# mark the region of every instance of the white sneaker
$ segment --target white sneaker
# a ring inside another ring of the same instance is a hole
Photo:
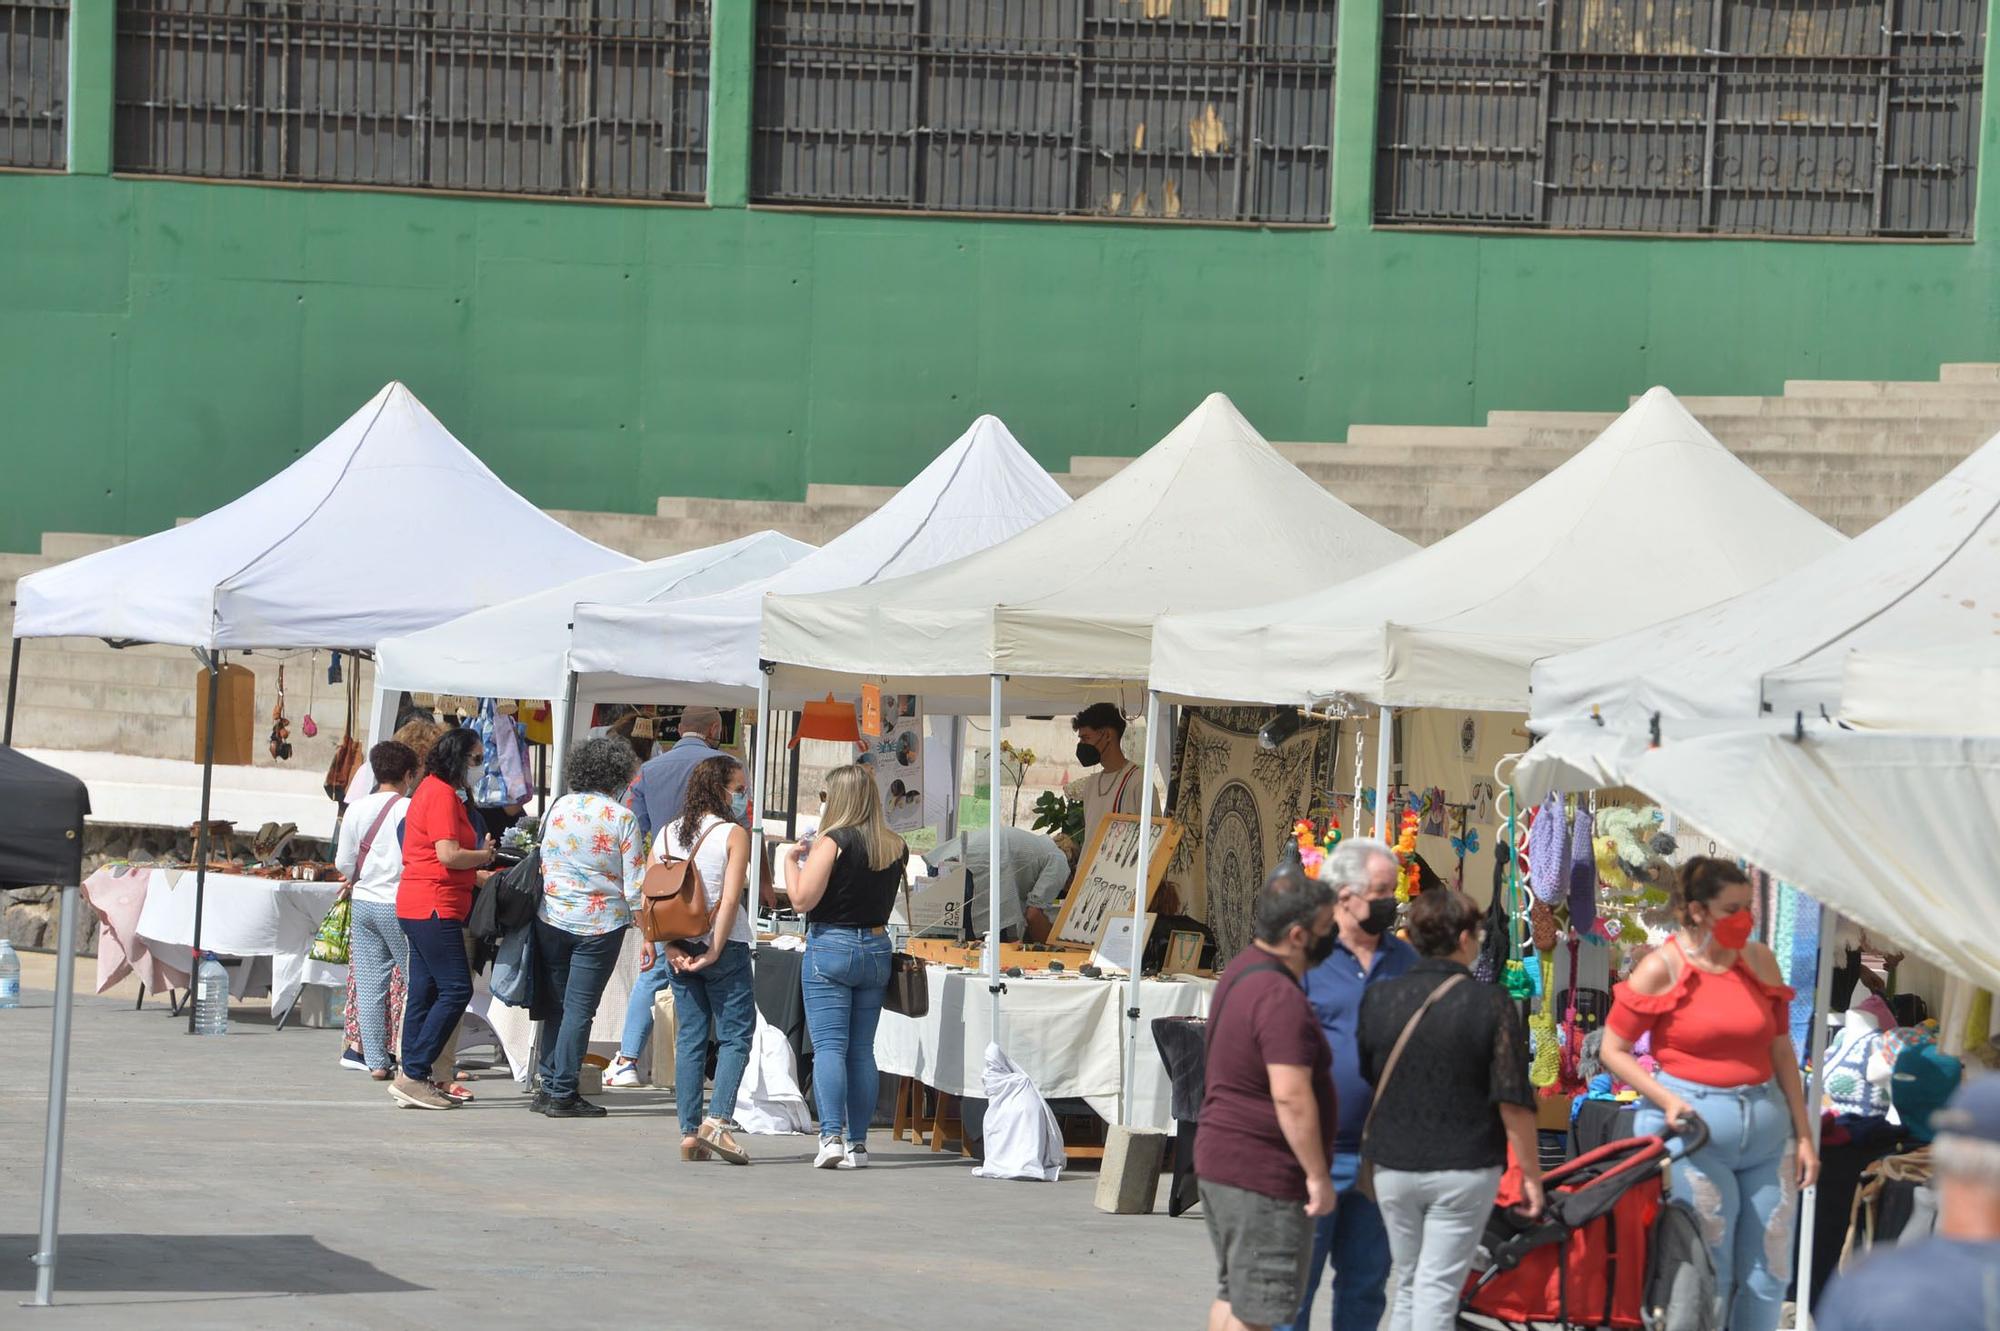
[[[869,1158],[866,1147],[849,1145],[845,1150],[844,1155],[837,1167],[846,1170],[855,1170],[868,1168]]]
[[[636,1069],[636,1062],[628,1062],[620,1058],[602,1081],[604,1089],[611,1090],[638,1089],[643,1087]]]
[[[846,1150],[844,1142],[838,1139],[822,1140],[813,1168],[820,1169],[851,1167],[846,1164]]]

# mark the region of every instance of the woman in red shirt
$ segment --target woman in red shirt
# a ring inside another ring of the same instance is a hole
[[[473,990],[463,931],[479,871],[494,863],[496,849],[476,832],[468,811],[470,793],[483,774],[485,755],[476,731],[459,727],[440,738],[425,760],[427,774],[414,793],[404,820],[404,867],[397,894],[397,920],[409,943],[410,964],[405,1009],[401,1072],[391,1084],[390,1097],[406,1107],[439,1110],[455,1108],[457,1102],[432,1080],[432,1069],[469,1003]]]
[[[1673,1192],[1696,1210],[1714,1257],[1721,1314],[1729,1331],[1776,1331],[1790,1275],[1797,1191],[1814,1183],[1819,1169],[1788,1017],[1793,991],[1784,984],[1771,949],[1752,941],[1751,880],[1735,863],[1701,856],[1683,866],[1675,902],[1681,925],[1668,943],[1643,959],[1617,991],[1601,1050],[1604,1067],[1648,1098],[1635,1123],[1640,1135],[1658,1134],[1693,1112],[1711,1134],[1706,1144],[1674,1163]],[[1639,1066],[1633,1044],[1648,1033],[1662,1073],[1655,1078]]]

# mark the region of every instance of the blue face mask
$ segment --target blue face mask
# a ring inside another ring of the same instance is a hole
[[[730,794],[730,806],[732,818],[738,822],[743,822],[747,817],[749,806],[747,792],[738,791]]]

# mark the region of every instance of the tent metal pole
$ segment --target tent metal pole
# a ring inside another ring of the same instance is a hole
[[[801,750],[797,742],[803,716],[802,712],[794,712],[792,729],[793,743],[788,752],[786,839],[792,841],[797,839],[799,792],[801,769]]]
[[[750,831],[749,898],[748,907],[754,921],[762,907],[765,848],[765,794],[769,771],[769,746],[770,683],[773,666],[768,662],[760,662],[756,710],[751,739],[753,745],[751,797],[752,811]]]
[[[566,671],[566,680],[562,697],[551,702],[551,741],[548,764],[549,803],[562,795],[567,777],[567,759],[577,705],[578,677],[574,671]]]
[[[60,936],[55,994],[39,1242],[33,1261],[37,1269],[35,1297],[31,1306],[51,1306],[56,1273],[59,1207],[66,1110],[75,963],[74,947],[80,887],[67,884],[62,890],[59,920]]]
[[[195,850],[197,863],[193,930],[191,951],[187,1032],[193,1034],[196,1028],[196,1004],[194,1000],[198,991],[206,872],[209,859],[212,782],[219,717],[220,652],[208,651],[207,656],[209,678],[207,694],[207,732],[205,740],[200,811]]]
[[[1142,949],[1140,945],[1146,911],[1152,847],[1151,827],[1154,792],[1154,757],[1156,752],[1160,697],[1157,690],[1148,689],[1146,712],[1147,741],[1143,759],[1133,911],[1133,952],[1129,971],[1126,1015],[1128,1027],[1121,1092],[1121,1121],[1127,1128],[1135,1126],[1135,1089],[1140,1035]]]
[[[997,673],[990,676],[989,811],[989,867],[988,926],[985,945],[990,1003],[990,1037],[993,1044],[1001,1045],[1001,997],[1005,989],[1001,979],[999,914],[996,888],[1005,881],[1000,817],[1002,780],[1000,742],[1004,722],[1003,703],[1003,676]]]
[[[15,637],[11,639],[10,663],[4,717],[4,730],[0,730],[0,745],[12,747],[15,720],[22,649],[22,639]]]
[[[1394,741],[1394,709],[1384,706],[1379,709],[1379,730],[1376,760],[1377,768],[1375,835],[1377,839],[1393,844],[1395,840],[1389,819],[1389,795],[1391,782]]]
[[[1811,1069],[1806,1088],[1806,1101],[1815,1151],[1820,1145],[1821,1117],[1817,1109],[1821,1101],[1824,1067],[1828,1047],[1835,932],[1839,917],[1829,906],[1820,906],[1818,961],[1809,1041]],[[1797,1276],[1797,1324],[1801,1331],[1812,1331],[1812,1290],[1817,1184],[1802,1190],[1799,1201]]]
[[[951,756],[951,780],[946,792],[945,822],[940,834],[940,844],[958,837],[961,820],[961,788],[966,725],[964,716],[955,715],[950,718],[948,749]],[[933,783],[937,778],[927,773],[925,780]]]

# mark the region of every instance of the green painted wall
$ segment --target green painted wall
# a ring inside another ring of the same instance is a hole
[[[0,175],[0,549],[33,549],[42,530],[145,532],[216,506],[285,465],[391,378],[402,378],[508,481],[545,506],[649,511],[660,493],[799,498],[809,481],[900,483],[982,411],[997,412],[1051,468],[1075,454],[1139,452],[1213,388],[1227,391],[1273,439],[1339,439],[1350,422],[1475,423],[1491,408],[1613,408],[1654,382],[1691,394],[1776,392],[1786,377],[1934,377],[1940,361],[2000,359],[2000,171],[1984,172],[1977,243],[1926,245],[1442,234],[1375,230],[1367,222],[1374,74],[1376,12],[1354,3],[1343,18],[1334,228],[1298,231],[815,214],[743,208],[632,207],[178,183],[92,175]],[[718,23],[716,114],[747,122],[745,24]],[[716,134],[717,202],[741,204],[748,134]],[[1986,142],[1997,141],[2000,98],[1987,98]]]

